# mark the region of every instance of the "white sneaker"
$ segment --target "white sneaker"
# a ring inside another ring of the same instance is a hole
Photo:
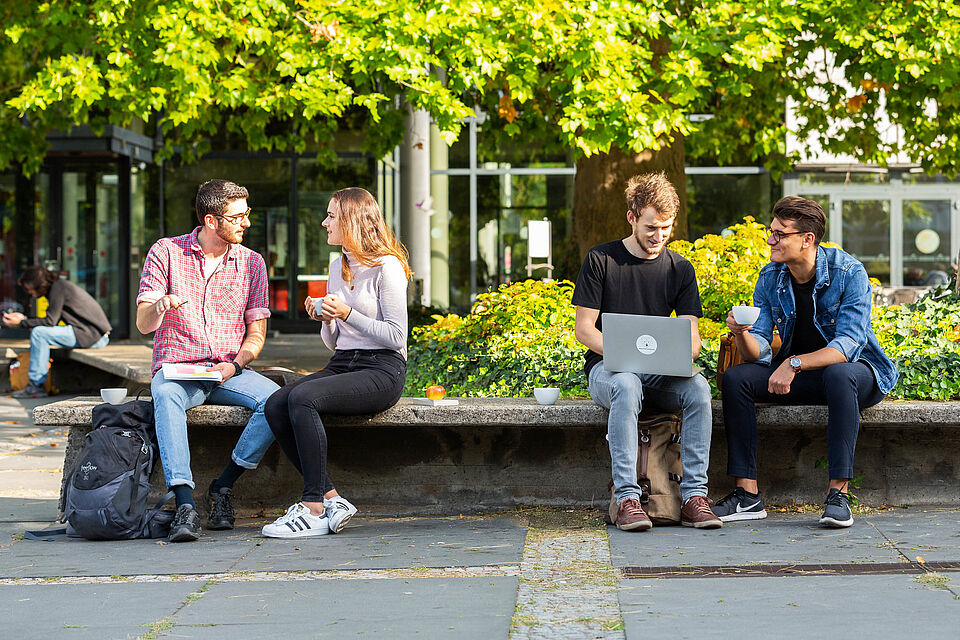
[[[289,507],[285,514],[270,524],[266,525],[262,528],[262,535],[267,537],[284,538],[294,538],[311,537],[325,535],[331,531],[326,513],[319,516],[312,515],[309,509],[299,502]]]
[[[329,521],[329,528],[332,533],[338,533],[342,531],[352,516],[357,513],[357,508],[341,496],[337,496],[324,500],[325,514]]]

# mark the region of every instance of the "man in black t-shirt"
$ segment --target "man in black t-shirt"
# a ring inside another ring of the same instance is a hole
[[[712,420],[709,383],[699,374],[689,378],[608,371],[604,369],[601,314],[607,312],[657,316],[675,315],[691,319],[691,343],[694,359],[698,356],[701,344],[697,326],[702,310],[694,269],[691,263],[666,247],[679,207],[679,197],[663,173],[639,175],[628,181],[626,217],[632,231],[627,237],[592,248],[582,265],[572,300],[576,307],[575,336],[587,349],[585,367],[589,391],[595,402],[609,409],[608,436],[615,496],[619,507],[615,524],[619,529],[644,531],[653,525],[640,504],[641,490],[637,482],[638,416],[645,402],[661,410],[682,412],[683,422],[681,441],[682,484],[682,524],[699,528],[719,528],[723,523],[712,513],[706,495]]]

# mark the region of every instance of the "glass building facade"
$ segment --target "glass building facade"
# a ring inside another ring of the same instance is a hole
[[[188,165],[171,160],[160,166],[152,162],[152,139],[131,132],[111,130],[99,137],[73,134],[55,138],[41,171],[28,178],[13,170],[0,175],[0,300],[4,309],[30,304],[16,285],[17,276],[30,264],[43,264],[84,287],[105,309],[118,337],[135,337],[132,321],[139,277],[146,252],[159,237],[190,233],[198,224],[191,204],[199,183],[216,176],[232,180],[249,188],[253,222],[244,243],[263,255],[268,269],[273,331],[315,332],[303,309],[304,297],[325,294],[330,261],[336,254],[321,225],[331,194],[347,186],[362,186],[376,195],[389,224],[400,232],[399,151],[381,160],[360,152],[355,139],[346,138],[334,167],[320,165],[313,154],[254,153],[220,140],[219,149]],[[828,214],[827,237],[863,261],[870,275],[887,285],[927,286],[947,278],[960,248],[960,184],[903,169],[831,172],[822,168],[796,170],[778,182],[758,167],[687,167],[687,207],[690,239],[721,231],[749,215],[766,224],[773,204],[781,195],[798,194],[820,201]],[[468,122],[457,144],[431,146],[431,307],[465,312],[476,294],[527,277],[528,221],[550,221],[554,278],[575,280],[580,264],[566,249],[571,237],[575,166],[568,153],[525,148],[492,150],[484,144],[482,122]]]

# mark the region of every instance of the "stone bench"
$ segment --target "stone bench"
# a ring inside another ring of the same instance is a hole
[[[455,407],[422,406],[405,397],[393,408],[372,416],[331,416],[323,420],[329,432],[329,472],[335,483],[352,501],[447,513],[524,504],[605,504],[610,459],[605,439],[607,411],[588,400],[563,400],[552,406],[540,406],[531,399],[499,398],[465,398]],[[883,402],[864,411],[857,453],[857,473],[863,476],[857,495],[868,504],[955,504],[960,502],[960,402]],[[822,502],[827,476],[817,462],[826,455],[824,407],[767,405],[759,407],[761,484],[769,502]],[[200,491],[219,473],[251,412],[240,407],[205,405],[188,410],[195,481]],[[244,474],[234,491],[239,504],[273,506],[290,503],[299,493],[302,479],[276,447],[271,447],[257,471]],[[69,470],[90,427],[91,411],[100,398],[82,397],[39,406],[34,411],[35,424],[70,427],[64,470]],[[729,490],[729,479],[725,476],[726,448],[719,402],[715,400],[710,475],[712,496]]]

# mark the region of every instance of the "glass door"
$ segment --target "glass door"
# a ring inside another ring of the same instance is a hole
[[[121,222],[120,201],[120,181],[116,166],[89,166],[82,170],[66,169],[62,172],[62,224],[61,267],[62,276],[83,288],[97,300],[114,326],[120,326],[123,300],[122,289],[120,231]]]
[[[891,243],[890,236],[891,222],[890,217],[891,205],[889,200],[842,200],[842,237],[841,242],[843,249],[862,262],[869,276],[880,280],[884,286],[889,286],[891,281]]]
[[[910,286],[932,286],[949,283],[951,275],[952,248],[951,227],[951,200],[908,200],[903,200],[902,266],[903,284]]]

